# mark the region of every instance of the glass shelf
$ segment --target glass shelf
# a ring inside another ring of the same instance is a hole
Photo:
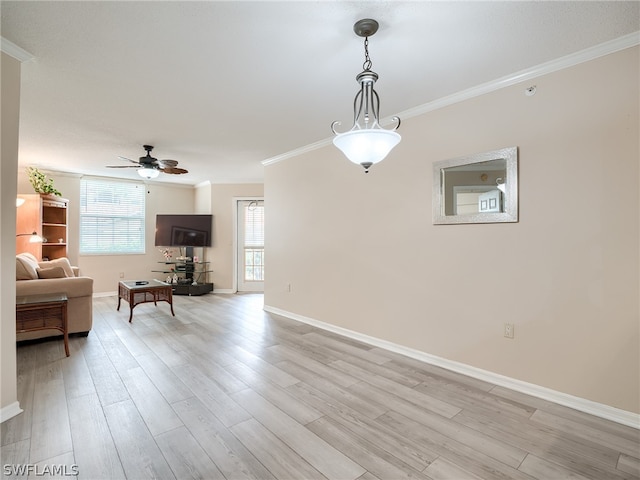
[[[188,272],[184,270],[152,270],[153,273],[163,273],[170,274],[168,273],[174,274],[172,273],[181,274],[189,273],[198,274],[211,273],[214,271],[210,270],[195,270],[191,272]]]
[[[210,263],[211,262],[205,261],[199,261],[195,262],[189,261],[160,261],[157,263],[166,264],[173,264],[184,265],[188,264],[195,265],[202,265]]]
[[[182,279],[193,279],[197,284],[206,283],[207,277],[208,274],[214,272],[206,267],[210,262],[206,261],[201,261],[195,262],[184,260],[172,260],[170,261],[158,261],[159,264],[167,266],[163,269],[152,270],[152,273],[157,273],[165,275],[177,275]],[[175,268],[171,268],[168,266],[175,266]]]

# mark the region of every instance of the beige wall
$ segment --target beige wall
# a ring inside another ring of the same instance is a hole
[[[54,180],[54,184],[64,197],[69,199],[69,239],[68,255],[72,264],[80,266],[82,275],[94,277],[94,292],[99,294],[116,292],[120,273],[124,273],[126,279],[163,278],[151,272],[163,258],[158,248],[154,247],[155,227],[155,216],[159,213],[213,213],[213,247],[194,253],[210,262],[210,267],[213,271],[208,280],[214,282],[214,290],[231,290],[233,283],[233,269],[235,257],[233,249],[233,199],[237,197],[256,196],[263,196],[264,189],[262,184],[217,184],[203,183],[194,188],[177,185],[151,183],[147,184],[146,213],[147,217],[146,234],[146,255],[80,255],[77,239],[79,238],[79,196],[80,176],[55,172],[45,172]],[[23,168],[18,174],[18,193],[34,193]]]
[[[330,146],[266,167],[265,178],[267,270],[265,305],[365,334],[437,356],[636,413],[640,411],[638,270],[639,260],[639,50],[635,47],[551,74],[403,121],[401,144],[367,175]],[[520,223],[467,225],[431,225],[432,162],[511,146],[519,146]],[[503,338],[503,323],[515,323],[515,339]],[[527,98],[523,90],[535,82],[538,94]]]
[[[146,253],[139,255],[80,255],[78,242],[79,236],[79,207],[80,177],[52,172],[45,172],[54,180],[54,184],[64,197],[69,199],[69,240],[68,255],[72,263],[80,267],[81,274],[94,277],[94,294],[116,292],[121,272],[127,280],[158,278],[163,278],[165,275],[152,273],[153,269],[158,269],[158,262],[164,259],[158,248],[154,246],[155,234],[155,218],[157,213],[194,213],[195,192],[193,188],[159,183],[150,183],[146,185],[146,228],[145,235]],[[23,168],[18,174],[18,193],[34,193]]]
[[[211,190],[212,186],[210,182],[203,182],[195,187],[195,213],[202,214],[211,214]]]
[[[18,412],[17,399],[17,391],[15,313],[15,235],[16,213],[15,200],[17,192],[16,179],[18,156],[19,115],[20,99],[20,62],[1,52],[1,140],[0,181],[1,214],[0,231],[0,371],[0,410],[3,418]]]
[[[214,291],[220,289],[231,292],[234,288],[234,264],[235,260],[234,245],[234,198],[245,197],[262,197],[264,193],[264,184],[212,184],[211,189],[211,212],[213,216],[213,246],[209,251],[207,259],[211,262],[213,273]]]

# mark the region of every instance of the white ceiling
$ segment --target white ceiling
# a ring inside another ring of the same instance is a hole
[[[358,87],[354,77],[361,71],[364,58],[362,39],[353,34],[352,25],[361,18],[375,18],[381,29],[370,40],[369,48],[374,70],[381,76],[376,86],[381,99],[381,115],[385,117],[640,30],[640,2],[607,1],[603,2],[503,2],[307,1],[293,2],[77,1],[1,1],[1,36],[32,54],[36,58],[23,64],[22,78],[19,164],[70,172],[138,179],[135,169],[108,169],[104,166],[125,164],[118,156],[136,159],[144,154],[142,144],[155,145],[154,157],[175,160],[190,173],[183,175],[162,175],[156,180],[194,185],[205,180],[213,183],[262,182],[263,161],[329,138],[331,121],[341,120],[345,129],[352,123],[352,102]]]

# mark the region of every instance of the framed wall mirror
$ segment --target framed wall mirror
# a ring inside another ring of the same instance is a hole
[[[443,224],[493,223],[518,222],[518,150],[516,146],[458,158],[434,162],[433,167],[433,224]]]

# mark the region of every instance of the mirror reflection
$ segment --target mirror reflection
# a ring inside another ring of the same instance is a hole
[[[517,147],[503,149],[434,163],[434,224],[517,222]]]

